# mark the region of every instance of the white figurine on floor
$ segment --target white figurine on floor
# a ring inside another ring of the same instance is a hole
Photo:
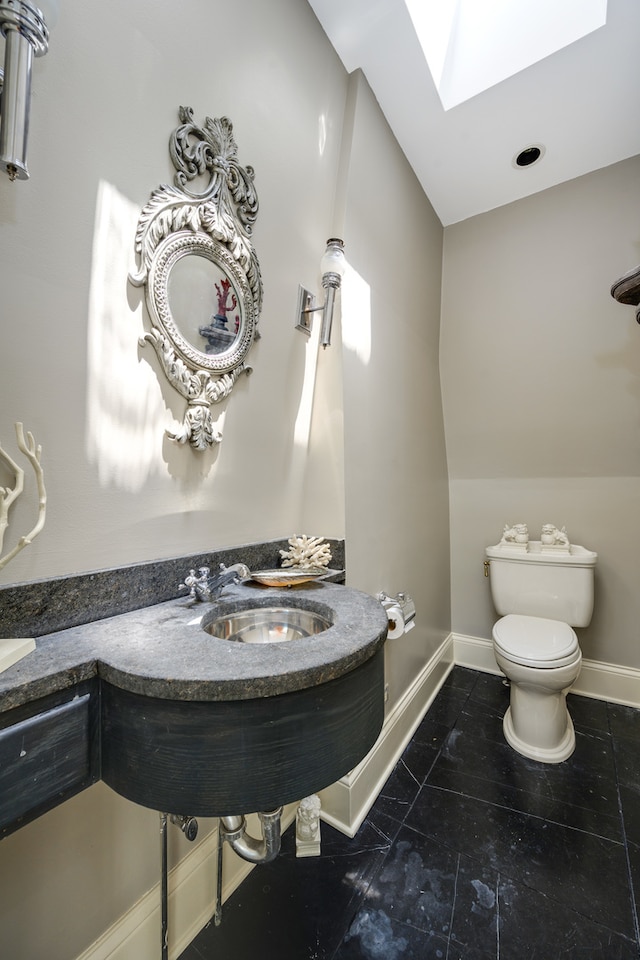
[[[301,799],[296,815],[296,857],[316,856],[320,855],[320,818],[321,802],[319,797],[315,794]]]

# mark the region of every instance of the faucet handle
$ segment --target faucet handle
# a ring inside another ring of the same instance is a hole
[[[179,583],[179,590],[188,590],[192,598],[195,598],[196,594],[196,586],[198,582],[196,575],[195,569],[191,569],[188,576],[186,576],[184,582]]]

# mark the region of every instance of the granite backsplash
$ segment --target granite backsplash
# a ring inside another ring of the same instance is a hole
[[[209,553],[195,554],[50,579],[0,586],[0,637],[36,637],[154,605],[187,594],[178,588],[191,569],[209,566],[213,575],[221,563],[227,566],[239,562],[247,564],[251,570],[272,569],[282,565],[279,551],[290,548],[287,539],[236,546]],[[331,569],[345,569],[345,541],[328,539],[332,554]]]

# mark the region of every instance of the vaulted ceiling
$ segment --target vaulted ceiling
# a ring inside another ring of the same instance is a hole
[[[308,0],[348,72],[362,69],[395,135],[441,221],[446,226],[640,153],[640,0],[608,0],[607,24],[449,110],[444,110],[404,0]],[[530,144],[542,144],[545,153],[537,163],[518,169],[513,158]]]

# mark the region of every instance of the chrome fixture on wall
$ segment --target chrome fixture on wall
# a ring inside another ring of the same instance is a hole
[[[54,23],[56,16],[56,6],[53,0],[41,4],[42,10],[27,0],[0,0],[0,31],[5,38],[4,69],[0,73],[0,163],[11,180],[29,178],[26,159],[29,122],[32,66],[33,57],[43,56],[48,50],[49,31],[47,24]]]
[[[636,306],[635,314],[637,322],[640,324],[640,265],[630,270],[617,280],[614,283],[611,288],[611,296],[620,303]]]
[[[410,594],[399,592],[395,598],[390,597],[385,592],[381,592],[376,596],[385,610],[389,622],[387,639],[395,639],[408,632],[415,626],[416,606]]]
[[[332,323],[336,292],[341,286],[346,267],[344,252],[344,242],[337,238],[330,238],[327,242],[326,250],[321,261],[322,286],[325,290],[325,303],[316,307],[314,295],[300,284],[298,292],[297,319],[296,327],[310,336],[312,321],[311,314],[319,310],[323,310],[321,334],[321,342],[323,347],[330,345]]]

